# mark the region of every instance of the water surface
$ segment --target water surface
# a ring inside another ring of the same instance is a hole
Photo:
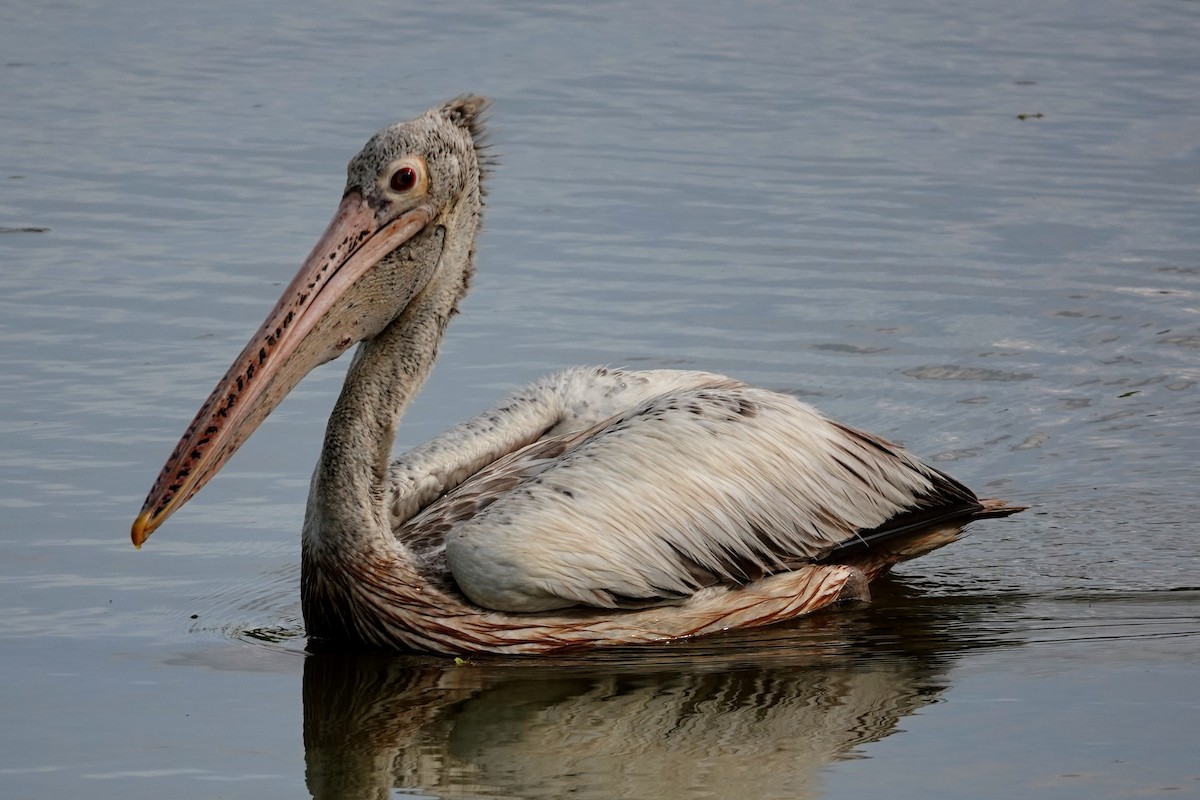
[[[1194,736],[1200,711],[1200,547],[1196,544],[1200,439],[1200,7],[1194,1],[1013,3],[986,9],[928,0],[901,8],[857,1],[824,8],[787,4],[449,3],[402,9],[388,3],[79,3],[0,6],[0,642],[0,792],[6,797],[385,797],[859,797],[887,786],[890,797],[1123,797],[1200,795]],[[220,475],[139,553],[128,546],[128,525],[179,433],[304,256],[339,200],[345,163],[374,130],[467,90],[495,98],[491,138],[497,156],[474,290],[451,328],[438,369],[398,436],[409,447],[550,370],[574,364],[704,368],[796,394],[845,421],[901,441],[981,492],[1034,506],[1022,516],[976,525],[967,540],[906,566],[865,605],[771,629],[651,651],[619,651],[571,662],[305,657],[298,608],[298,534],[309,472],[344,364],[311,375]]]

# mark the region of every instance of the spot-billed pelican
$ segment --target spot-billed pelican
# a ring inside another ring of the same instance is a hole
[[[447,324],[469,284],[483,205],[482,98],[467,95],[376,134],[350,163],[344,197],[333,219],[271,313],[200,410],[165,465],[131,531],[138,546],[203,486],[307,372],[360,343],[333,412],[312,482],[302,537],[302,604],[308,635],[317,643],[445,653],[538,653],[569,647],[654,642],[791,619],[846,597],[865,597],[867,583],[895,563],[951,541],[968,521],[1020,511],[997,500],[980,500],[965,486],[887,441],[834,422],[792,397],[699,371],[571,369],[521,389],[496,406],[389,463],[397,422],[429,373]]]

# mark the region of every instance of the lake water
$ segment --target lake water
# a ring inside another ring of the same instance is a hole
[[[339,797],[858,798],[886,789],[889,798],[1200,796],[1200,67],[1200,2],[957,3],[433,3],[407,8],[386,2],[0,3],[0,796],[122,798]],[[420,442],[538,375],[574,363],[703,368],[797,394],[843,420],[901,441],[983,493],[1033,506],[1024,515],[977,524],[964,541],[903,567],[872,603],[776,628],[652,651],[611,652],[572,662],[306,657],[298,604],[298,535],[308,478],[344,364],[327,366],[304,383],[222,473],[138,553],[128,545],[128,526],[183,427],[306,254],[340,197],[345,162],[376,129],[467,90],[493,96],[494,171],[475,287],[450,331],[437,371],[399,433],[400,448]]]

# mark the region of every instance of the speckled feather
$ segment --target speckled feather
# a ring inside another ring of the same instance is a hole
[[[422,540],[426,560],[444,539],[448,566],[466,595],[481,606],[508,611],[540,611],[582,604],[614,609],[677,601],[714,584],[740,585],[823,558],[831,550],[914,509],[935,507],[944,515],[969,516],[981,507],[970,492],[896,448],[832,422],[793,398],[704,373],[630,372],[597,369],[572,371],[524,392],[524,398],[543,392],[556,407],[593,395],[602,383],[622,391],[596,393],[618,396],[629,405],[599,422],[567,416],[579,431],[546,437],[492,463],[396,529],[398,538],[411,545]],[[628,389],[635,382],[645,399]]]

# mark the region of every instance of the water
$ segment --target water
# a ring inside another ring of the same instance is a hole
[[[1200,548],[1197,544],[1200,338],[1200,6],[1193,2],[884,5],[442,3],[402,9],[388,3],[14,4],[0,6],[0,668],[0,792],[6,797],[498,797],[858,797],[887,785],[890,797],[1113,797],[1200,794],[1194,735],[1200,704]],[[139,553],[127,545],[128,525],[181,430],[306,253],[338,201],[344,163],[374,130],[466,90],[493,96],[494,170],[477,284],[450,332],[438,370],[399,434],[401,447],[417,443],[546,371],[572,364],[701,367],[798,394],[848,422],[900,440],[980,491],[1034,506],[1019,517],[979,524],[965,541],[906,566],[870,605],[770,629],[650,652],[617,652],[566,663],[305,657],[298,608],[298,534],[309,469],[344,364],[311,375],[222,474]]]

